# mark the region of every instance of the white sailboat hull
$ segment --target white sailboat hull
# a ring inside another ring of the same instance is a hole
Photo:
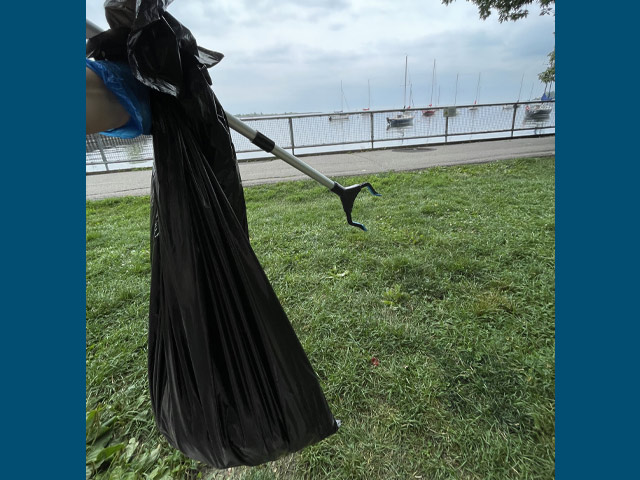
[[[526,118],[544,118],[549,116],[552,110],[552,107],[547,105],[534,105],[532,106],[527,106],[525,112]]]
[[[399,115],[395,117],[387,117],[388,126],[393,127],[412,126],[414,118],[412,115],[404,115]]]

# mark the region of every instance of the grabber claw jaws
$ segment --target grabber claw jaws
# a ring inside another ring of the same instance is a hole
[[[366,187],[373,196],[382,196],[374,190],[370,183],[365,183],[353,185],[348,187],[344,187],[338,183],[336,181],[331,191],[337,194],[340,198],[347,218],[348,224],[360,228],[364,231],[368,231],[363,224],[353,221],[351,214],[355,199],[361,190]]]
[[[324,175],[293,155],[277,145],[270,139],[261,133],[253,129],[226,111],[225,112],[229,127],[235,130],[263,150],[274,155],[310,177],[336,194],[340,197],[349,224],[360,228],[364,231],[368,230],[363,225],[352,220],[351,215],[354,201],[361,189],[366,187],[372,195],[380,196],[369,183],[365,183],[344,187]]]

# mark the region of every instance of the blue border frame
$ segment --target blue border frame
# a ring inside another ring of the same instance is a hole
[[[41,3],[20,9],[14,4],[3,5],[4,29],[3,113],[2,228],[1,242],[5,260],[2,293],[3,329],[0,353],[4,373],[2,403],[6,423],[1,442],[7,478],[24,478],[33,467],[39,475],[82,479],[84,444],[84,400],[85,234],[84,165],[81,159],[82,119],[82,11],[72,4],[59,3],[50,8]],[[638,315],[634,303],[638,286],[637,189],[639,164],[636,148],[629,149],[625,142],[638,136],[634,99],[638,87],[634,71],[638,5],[631,3],[617,6],[580,4],[557,14],[558,76],[557,205],[557,478],[633,478],[639,419],[636,410]]]
[[[634,465],[638,442],[637,358],[638,316],[636,305],[639,266],[637,233],[639,165],[637,147],[629,149],[627,141],[638,137],[637,105],[633,101],[637,90],[636,59],[638,6],[634,3],[616,5],[581,3],[560,11],[556,18],[558,61],[556,196],[556,404],[557,478],[575,479],[634,478],[638,475]]]
[[[1,240],[3,256],[1,362],[3,368],[2,391],[3,432],[1,436],[5,479],[41,476],[57,478],[83,478],[85,379],[85,199],[85,167],[82,158],[84,84],[82,80],[83,50],[83,12],[76,4],[35,2],[30,4],[3,4],[3,21],[2,126],[2,226]]]

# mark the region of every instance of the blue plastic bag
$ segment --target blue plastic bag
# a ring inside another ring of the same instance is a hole
[[[114,94],[130,116],[130,120],[123,126],[106,131],[100,132],[104,135],[122,138],[132,138],[142,135],[147,135],[151,133],[151,114],[148,88],[134,77],[128,64],[119,62],[102,60],[96,61],[86,58],[86,66],[98,75],[108,89]]]

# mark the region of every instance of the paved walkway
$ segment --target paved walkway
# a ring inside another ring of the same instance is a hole
[[[555,155],[555,135],[546,137],[524,138],[466,143],[402,148],[300,157],[303,161],[332,179],[342,176],[359,175],[392,171],[404,171],[419,170],[435,166],[478,163],[515,158]],[[151,170],[86,175],[86,199],[90,200],[121,196],[138,195],[148,195],[150,191]],[[239,166],[243,186],[303,179],[308,179],[305,175],[279,159],[241,162]]]

